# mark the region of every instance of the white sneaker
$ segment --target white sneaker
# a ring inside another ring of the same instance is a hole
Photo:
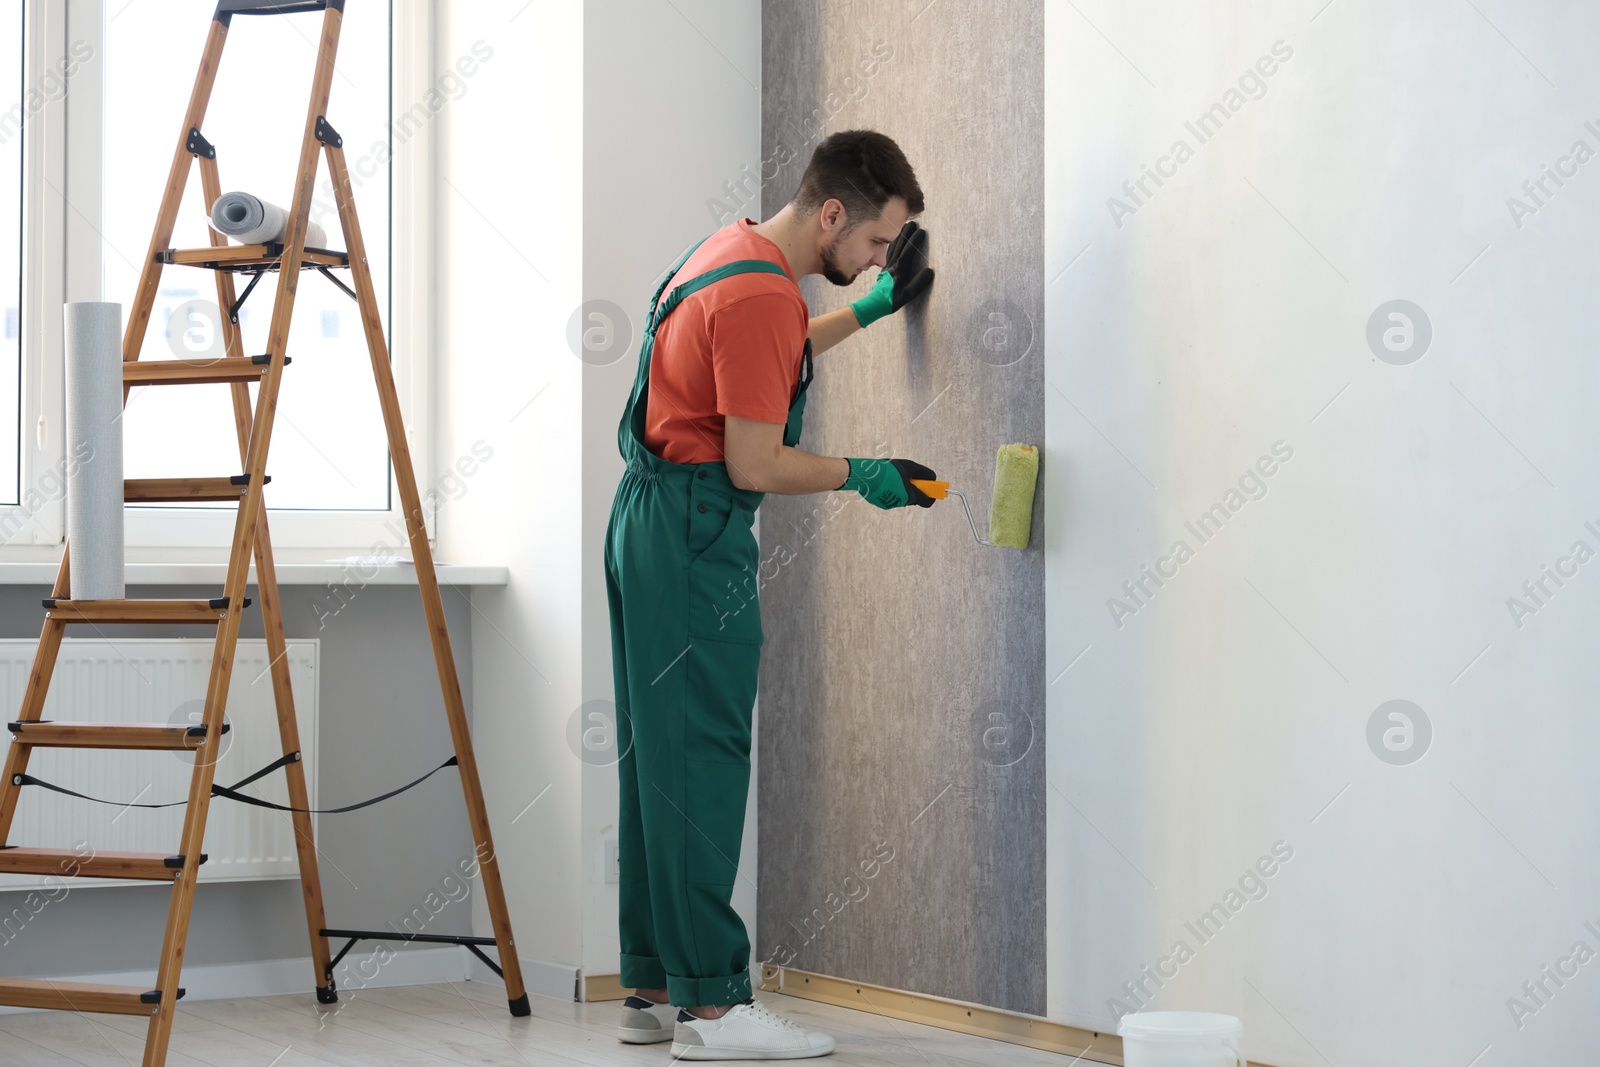
[[[675,1058],[693,1060],[759,1059],[799,1059],[826,1055],[835,1049],[835,1041],[824,1033],[804,1030],[795,1023],[772,1011],[752,998],[738,1003],[718,1019],[702,1019],[683,1011],[678,1014],[671,1053]]]
[[[679,1009],[665,1003],[657,1004],[636,995],[630,995],[624,1000],[621,1019],[618,1029],[618,1037],[622,1042],[638,1044],[662,1042],[673,1038],[675,1021]]]

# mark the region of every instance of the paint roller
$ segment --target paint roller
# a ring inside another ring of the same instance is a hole
[[[995,547],[1027,548],[1031,532],[1031,517],[1039,464],[1039,454],[1037,448],[1024,444],[1006,444],[998,448],[989,525],[989,539],[980,535],[964,493],[951,487],[949,482],[912,478],[911,483],[928,496],[937,499],[945,499],[951,494],[960,500],[978,544]]]

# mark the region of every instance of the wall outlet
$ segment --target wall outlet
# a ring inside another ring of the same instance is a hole
[[[619,852],[617,839],[609,838],[603,841],[603,874],[604,882],[608,884],[616,884],[619,880]]]

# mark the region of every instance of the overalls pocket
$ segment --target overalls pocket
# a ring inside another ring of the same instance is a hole
[[[751,531],[754,512],[725,498],[721,498],[721,506],[728,508],[720,531],[703,550],[692,556],[688,567],[689,615],[688,635],[733,642],[759,645],[764,641],[756,586],[760,550]],[[691,506],[692,516],[701,519],[716,514],[717,504],[710,502],[715,493],[695,494],[705,499],[707,515],[698,514],[699,502]]]
[[[721,540],[726,531],[735,509],[732,500],[726,495],[697,486],[688,494],[687,513],[687,529],[685,543],[689,565],[694,565]]]

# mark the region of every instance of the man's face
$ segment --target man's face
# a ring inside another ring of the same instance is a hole
[[[886,264],[886,251],[910,216],[905,199],[895,196],[887,202],[879,218],[865,220],[853,225],[845,215],[842,204],[834,199],[824,205],[821,213],[824,231],[821,253],[824,277],[837,286],[849,286],[869,265],[883,268]]]

